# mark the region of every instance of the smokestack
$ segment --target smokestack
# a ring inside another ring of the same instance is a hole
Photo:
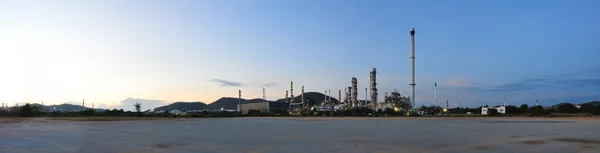
[[[304,86],[302,85],[301,93],[302,92],[301,98],[301,102],[304,103]]]
[[[536,106],[539,106],[539,102],[540,101],[536,100]]]
[[[241,87],[238,92],[239,93],[238,102],[237,111],[240,112],[241,111],[240,106],[241,108]]]
[[[328,90],[328,101],[331,102],[331,90]]]
[[[286,96],[285,97],[286,103],[289,103],[288,94],[288,90],[286,90]]]
[[[367,103],[368,99],[368,89],[369,88],[365,87],[365,105]]]
[[[294,103],[293,87],[293,81],[291,81],[290,97],[290,103]]]
[[[358,103],[357,96],[358,96],[357,89],[357,81],[356,77],[352,77],[352,102],[354,107],[358,107]]]
[[[266,93],[264,85],[263,88],[263,99],[266,100]]]
[[[434,86],[434,106],[437,106],[437,83],[435,83]]]
[[[341,90],[338,90],[339,94],[338,101],[338,103],[341,103],[341,99],[342,101],[341,96]]]
[[[411,68],[410,87],[410,100],[414,111],[416,107],[415,104],[416,97],[415,96],[415,64],[414,62],[415,60],[414,44],[415,40],[414,39],[415,31],[413,27],[410,32],[411,39],[410,46],[410,64]]]
[[[448,110],[449,106],[448,101],[447,99],[447,105],[446,107]]]
[[[325,96],[324,99],[325,97],[324,101],[327,101],[327,91],[326,89],[324,93],[325,93],[324,96]]]

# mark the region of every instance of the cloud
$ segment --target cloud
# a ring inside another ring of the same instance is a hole
[[[465,80],[461,79],[455,79],[453,80],[448,80],[444,82],[442,82],[446,85],[456,87],[464,87],[472,85],[473,84]]]
[[[225,87],[241,87],[245,85],[239,82],[235,82],[221,79],[213,79],[209,81],[220,83],[219,84],[220,86]]]
[[[273,82],[271,83],[267,83],[255,81],[248,84],[251,86],[264,87],[268,88],[269,87],[275,87],[277,84]]]
[[[515,83],[511,83],[499,85],[488,87],[473,87],[469,88],[469,89],[481,91],[487,91],[491,92],[502,91],[520,91],[533,89],[542,87],[546,87],[549,85],[545,84],[539,84],[524,82],[517,82]]]
[[[527,79],[511,83],[485,87],[471,87],[468,89],[479,91],[493,92],[502,91],[519,91],[536,89],[540,88],[559,87],[573,88],[588,87],[600,87],[600,78],[597,77],[600,75],[590,75],[594,78],[585,77],[581,77],[585,75],[590,74],[600,73],[597,69],[593,71],[581,71],[572,73],[564,74],[552,75],[548,75],[537,78]]]
[[[276,85],[276,83],[270,83],[266,84],[263,84],[264,87],[275,87]]]

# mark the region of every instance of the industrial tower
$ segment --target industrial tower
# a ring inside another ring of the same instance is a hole
[[[371,92],[370,90],[371,96],[371,101],[372,109],[374,110],[376,109],[377,97],[378,95],[376,85],[376,68],[373,68],[371,72],[370,73],[370,84]]]
[[[416,100],[415,93],[415,62],[414,64],[415,60],[414,44],[415,40],[414,38],[415,36],[415,31],[413,27],[410,32],[411,39],[410,46],[410,63],[411,69],[410,86],[410,99],[413,111],[414,110],[416,109],[415,100]]]
[[[357,96],[358,96],[357,89],[357,79],[356,77],[352,77],[352,86],[351,90],[352,88],[351,94],[352,92],[352,98],[353,108],[354,108],[358,107],[358,103]]]

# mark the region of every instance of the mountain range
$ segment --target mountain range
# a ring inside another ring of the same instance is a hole
[[[263,99],[259,98],[253,99],[240,99],[232,97],[223,97],[209,104],[206,104],[202,102],[177,102],[167,105],[155,108],[154,109],[155,111],[159,110],[163,110],[167,111],[176,109],[181,110],[200,110],[204,109],[213,110],[220,110],[221,108],[226,109],[237,109],[238,102],[241,102],[243,104],[269,101],[270,102],[278,102],[285,103],[285,98],[280,99],[273,101]],[[315,92],[304,92],[305,99],[311,99],[315,101],[318,106],[325,99],[325,95],[321,93]],[[301,98],[302,94],[294,97],[294,102],[301,102]],[[332,97],[332,101],[337,102],[339,101]]]

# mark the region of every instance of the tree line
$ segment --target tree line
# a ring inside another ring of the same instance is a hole
[[[98,112],[93,109],[89,109],[77,112],[62,112],[58,111],[50,112],[41,112],[39,107],[28,104],[10,109],[6,109],[0,110],[0,116],[27,117],[65,117],[88,116],[121,116],[154,117],[175,117],[179,116],[196,117],[229,117],[252,116],[343,116],[404,116],[408,114],[415,116],[427,116],[456,115],[463,114],[480,115],[482,107],[468,108],[470,107],[445,109],[438,106],[422,106],[417,109],[418,112],[397,111],[389,108],[383,109],[379,109],[375,111],[366,107],[345,110],[325,111],[315,111],[307,110],[301,111],[273,110],[269,111],[251,110],[243,114],[238,112],[216,111],[188,112],[184,114],[172,114],[167,111],[161,113],[149,112],[141,112],[141,104],[134,103],[135,111],[125,111],[122,109],[115,109]],[[501,115],[506,116],[567,116],[571,115],[585,116],[600,115],[600,106],[596,106],[589,104],[583,104],[578,107],[567,103],[563,103],[549,108],[545,108],[541,106],[530,106],[523,104],[518,107],[514,105],[507,105],[505,108],[505,114],[500,114],[494,109],[488,109],[488,115],[493,116],[497,116]]]

